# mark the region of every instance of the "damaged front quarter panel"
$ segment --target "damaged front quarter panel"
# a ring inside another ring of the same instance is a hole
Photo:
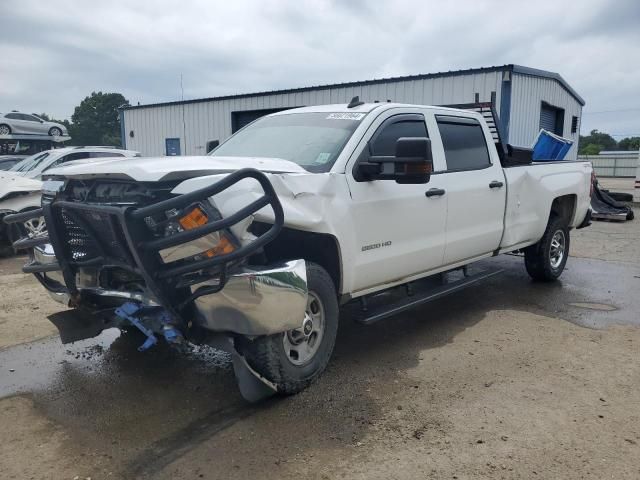
[[[223,289],[217,292],[199,297],[194,303],[201,315],[202,326],[213,331],[229,331],[245,335],[268,335],[299,328],[303,320],[307,300],[306,265],[304,259],[295,259],[287,262],[260,267],[246,266],[230,275]],[[266,173],[276,193],[284,211],[284,225],[289,228],[305,231],[333,233],[326,219],[335,217],[336,212],[346,210],[335,204],[337,199],[346,197],[338,193],[338,189],[347,187],[338,174],[276,173]],[[224,218],[228,217],[264,194],[258,182],[246,179],[209,198]],[[229,228],[243,246],[256,238],[248,230],[254,220],[263,223],[272,223],[274,218],[272,209],[268,206]],[[214,175],[186,180],[177,186],[171,193],[185,194],[219,181],[225,175]]]
[[[276,193],[285,213],[285,226],[299,230],[333,234],[333,224],[327,223],[326,218],[334,218],[337,212],[346,211],[345,205],[339,204],[340,199],[349,198],[347,187],[340,174],[332,173],[266,173]],[[210,198],[224,217],[232,214],[261,196],[262,190],[256,181],[244,180]],[[269,223],[273,222],[273,214],[268,206],[255,213],[254,219],[250,218],[231,227],[231,230],[238,239],[248,241],[247,230],[253,220]],[[225,175],[213,175],[186,180],[180,184],[171,192],[175,194],[188,193],[220,180]],[[345,191],[340,194],[341,189]]]

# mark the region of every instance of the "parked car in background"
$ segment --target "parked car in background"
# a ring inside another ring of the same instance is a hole
[[[44,134],[52,136],[64,136],[68,135],[66,127],[61,124],[44,120],[34,114],[28,114],[14,111],[6,114],[0,113],[0,135],[21,134]]]
[[[0,171],[4,171],[8,170],[28,156],[22,155],[8,155],[6,156],[0,156]]]
[[[40,207],[41,188],[42,184],[40,178],[48,169],[76,162],[98,162],[106,158],[110,159],[140,157],[140,153],[135,151],[97,146],[95,147],[66,147],[45,151],[25,158],[15,164],[8,171],[0,172],[0,256],[12,253],[11,243],[21,234],[33,236],[41,234],[45,231],[43,219],[31,219],[17,226],[8,227],[1,219],[8,214],[23,212]]]
[[[82,160],[103,158],[126,157],[141,157],[140,153],[136,151],[120,149],[104,146],[89,146],[85,147],[67,147],[54,149],[38,153],[26,158],[22,161],[11,168],[9,172],[29,178],[38,178],[47,170],[77,160]],[[3,182],[0,178],[0,184]]]

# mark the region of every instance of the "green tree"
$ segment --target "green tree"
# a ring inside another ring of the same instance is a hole
[[[630,150],[635,151],[640,150],[640,137],[629,137],[619,140],[618,146],[620,150]]]
[[[590,145],[596,145],[600,147],[598,151],[605,150],[618,150],[618,145],[615,139],[608,134],[603,132],[599,132],[597,129],[593,129],[588,136],[579,136],[579,154],[589,154],[585,152],[585,148]]]
[[[56,119],[52,117],[45,113],[39,113],[41,114],[36,114],[37,116],[46,121],[49,121],[62,124],[63,125],[69,130],[71,128],[71,124],[68,119],[60,120]]]
[[[120,146],[121,144],[118,108],[123,105],[130,105],[121,93],[111,93],[94,92],[87,97],[75,108],[72,118],[72,124],[70,128],[70,134],[75,145],[105,145]]]
[[[580,152],[578,153],[585,155],[598,155],[601,150],[602,150],[601,145],[597,145],[592,143],[587,145],[586,144],[583,148],[581,145]]]

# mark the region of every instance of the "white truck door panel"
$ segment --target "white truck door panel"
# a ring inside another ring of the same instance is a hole
[[[400,184],[390,180],[356,181],[353,176],[355,161],[348,164],[347,179],[352,198],[351,215],[356,248],[352,261],[354,266],[352,291],[356,292],[374,286],[388,283],[438,267],[443,263],[447,201],[446,197],[427,197],[425,192],[434,186],[430,184]],[[373,123],[363,141],[354,152],[354,158],[358,158],[367,146],[367,141],[372,139],[372,152],[377,155],[390,155],[398,137],[425,136],[426,128],[422,114],[395,115],[390,111],[382,115]],[[384,145],[378,143],[381,138]]]
[[[438,183],[446,192],[448,203],[444,264],[451,264],[492,252],[499,247],[503,229],[506,195],[506,184],[500,161],[494,154],[496,149],[486,147],[492,143],[490,134],[477,119],[436,114],[436,119],[448,170],[432,176],[432,184]]]

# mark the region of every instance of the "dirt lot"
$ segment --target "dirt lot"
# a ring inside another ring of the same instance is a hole
[[[202,348],[184,355],[162,347],[140,354],[129,339],[110,334],[69,346],[60,346],[46,320],[45,315],[60,309],[33,280],[18,273],[17,260],[0,261],[0,284],[3,289],[0,314],[0,470],[2,478],[68,479],[195,478],[396,478],[400,479],[535,478],[640,478],[640,221],[622,224],[600,223],[573,234],[572,257],[561,282],[554,285],[531,283],[519,257],[505,256],[490,261],[503,267],[506,272],[468,290],[368,328],[343,319],[335,355],[328,371],[313,387],[299,395],[250,407],[238,395],[227,356]]]

